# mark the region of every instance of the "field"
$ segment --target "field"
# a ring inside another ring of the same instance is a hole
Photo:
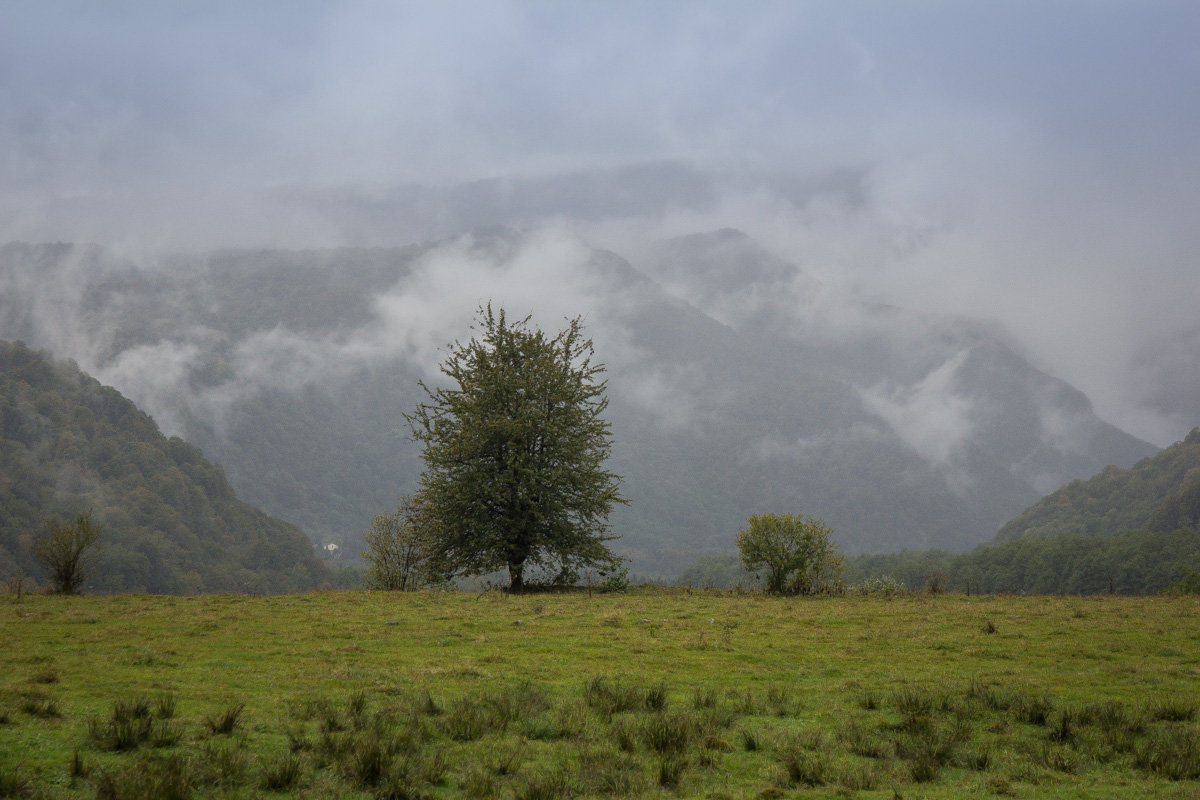
[[[1200,598],[1052,598],[940,596],[776,598],[747,594],[637,588],[623,594],[321,593],[297,596],[100,597],[0,596],[0,797],[165,798],[184,797],[433,798],[782,797],[1200,797]]]

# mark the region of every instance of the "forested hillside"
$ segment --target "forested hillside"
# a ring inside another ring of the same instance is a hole
[[[1035,504],[1002,527],[996,536],[997,543],[1024,537],[1072,534],[1088,536],[1111,536],[1124,531],[1139,529],[1170,530],[1185,526],[1194,527],[1200,514],[1200,429],[1194,429],[1185,439],[1127,469],[1110,466],[1088,480],[1075,480]]]
[[[46,518],[68,519],[87,510],[103,528],[94,576],[83,588],[101,592],[193,593],[218,591],[289,592],[314,588],[329,579],[303,531],[238,500],[220,468],[206,460],[200,450],[176,437],[166,438],[151,419],[113,389],[80,372],[73,363],[57,361],[22,344],[0,341],[0,577],[30,576],[42,581],[42,568],[34,556],[34,543],[44,532]]]
[[[1127,470],[1109,466],[1088,481],[1075,480],[1034,505],[1002,528],[992,542],[962,556],[942,549],[856,557],[847,562],[847,579],[854,581],[890,574],[914,588],[924,588],[932,577],[940,576],[950,589],[985,592],[1092,594],[1108,592],[1146,594],[1164,590],[1189,573],[1200,571],[1200,430],[1194,429],[1186,438]]]

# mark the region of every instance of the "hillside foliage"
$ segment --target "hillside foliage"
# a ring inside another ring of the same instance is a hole
[[[1193,429],[1186,438],[1155,455],[1141,460],[1127,470],[1110,465],[1090,479],[1072,481],[1035,504],[1002,527],[996,535],[996,541],[1001,542],[1024,537],[1053,535],[1110,536],[1126,531],[1144,528],[1161,531],[1187,526],[1195,527],[1200,516],[1200,429]]]
[[[1166,590],[1180,582],[1200,565],[1200,429],[1193,429],[1185,439],[1125,470],[1110,465],[1088,481],[1073,481],[1025,511],[1001,529],[992,542],[964,555],[941,550],[909,551],[894,554],[861,556],[847,561],[847,580],[854,581],[890,574],[917,590],[924,587],[932,575],[944,575],[953,589],[985,593],[1066,594],[1150,594]]]
[[[329,578],[303,532],[238,500],[220,468],[205,459],[199,449],[175,437],[165,438],[152,420],[116,391],[79,371],[73,363],[56,361],[19,343],[0,342],[0,577],[32,576],[43,583],[49,579],[35,553],[47,519],[71,519],[90,509],[95,523],[103,526],[104,538],[84,590],[106,592],[196,593],[217,591],[290,592],[314,588]]]

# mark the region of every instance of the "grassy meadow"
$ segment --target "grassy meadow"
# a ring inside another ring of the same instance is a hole
[[[160,798],[209,797],[403,798],[814,797],[1199,797],[1200,788],[1200,597],[1100,598],[935,596],[770,598],[761,595],[640,587],[621,594],[320,593],[288,596],[0,596],[0,797]]]

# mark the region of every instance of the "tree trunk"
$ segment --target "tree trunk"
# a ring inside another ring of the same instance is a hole
[[[510,581],[509,592],[515,594],[523,592],[525,587],[523,577],[523,573],[524,561],[516,563],[509,563],[508,570],[510,574]]]

